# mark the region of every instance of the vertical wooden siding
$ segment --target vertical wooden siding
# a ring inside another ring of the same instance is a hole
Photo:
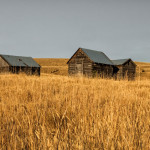
[[[0,73],[5,73],[9,72],[9,65],[0,55]]]
[[[131,62],[133,61],[131,61],[127,62],[127,63],[123,65],[123,77],[127,77],[129,79],[134,79],[135,77],[136,70],[136,66]]]
[[[92,63],[90,59],[89,61],[89,58],[85,55],[83,51],[79,49],[75,55],[73,56],[68,65],[68,72],[70,75],[73,74],[78,74],[79,70],[78,72],[78,68],[79,64],[82,65],[82,74],[89,76],[92,75]]]
[[[119,70],[117,73],[117,78],[120,79],[125,79],[125,78],[130,80],[134,80],[136,75],[136,66],[131,60],[126,63],[122,65],[116,66],[120,69]]]
[[[93,75],[95,75],[106,78],[110,78],[113,77],[113,66],[109,65],[101,64],[93,63]]]

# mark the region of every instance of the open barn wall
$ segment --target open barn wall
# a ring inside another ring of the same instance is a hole
[[[36,75],[40,76],[40,68],[32,67],[32,75]]]
[[[14,66],[10,67],[10,72],[17,74],[22,73],[24,73],[30,75],[32,73],[32,69],[28,67],[21,67],[17,66]]]
[[[68,71],[69,75],[77,74],[81,74],[89,76],[93,75],[92,74],[92,64],[91,60],[87,57],[81,49],[79,49],[73,56],[69,62],[68,65]]]
[[[19,66],[14,67],[10,66],[12,67],[9,67],[9,71],[12,73],[19,74],[20,73],[24,73],[28,75],[39,75],[40,77],[40,68],[32,67],[33,68],[29,67],[17,67]]]

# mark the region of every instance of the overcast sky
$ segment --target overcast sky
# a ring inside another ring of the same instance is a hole
[[[29,56],[37,58],[68,58],[80,47],[102,51],[112,59],[125,58],[132,58],[133,60],[140,61],[150,62],[150,0],[0,0],[0,53],[5,54]]]

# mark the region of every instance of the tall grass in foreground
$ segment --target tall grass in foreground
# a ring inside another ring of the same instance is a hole
[[[141,149],[146,150],[150,149],[150,80],[144,81],[117,81],[101,79],[75,78],[60,76],[50,76],[34,77],[14,75],[1,75],[0,78],[0,149],[4,150],[7,149],[17,150],[24,149],[38,150],[57,149],[85,150],[92,149]]]

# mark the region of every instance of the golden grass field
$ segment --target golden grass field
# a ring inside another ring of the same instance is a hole
[[[67,76],[68,74],[68,70],[67,61],[70,59],[65,59],[51,58],[52,59],[46,58],[37,58],[34,60],[42,66],[41,71],[43,73],[48,74],[63,75]]]
[[[137,149],[150,150],[150,81],[147,75],[143,75],[146,71],[148,74],[148,64],[137,63],[140,67],[140,76],[134,81],[126,81],[128,80],[117,81],[109,79],[90,78],[80,77],[68,77],[64,72],[63,76],[58,74],[62,71],[52,73],[49,71],[45,73],[43,69],[41,77],[20,75],[0,75],[0,144],[0,150],[10,149],[15,150],[25,149],[30,150],[56,150],[54,149],[63,150],[69,149],[72,150],[79,150],[126,149],[139,150]],[[37,62],[40,62],[41,66],[48,66],[48,69],[54,68],[61,69],[67,67],[64,60],[60,60],[58,66],[54,59],[48,59],[43,63],[42,59],[38,59]]]

